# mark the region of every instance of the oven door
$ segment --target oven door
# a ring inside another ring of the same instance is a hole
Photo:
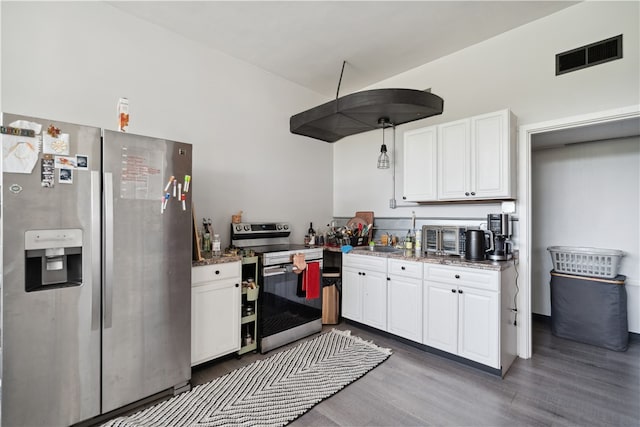
[[[317,320],[322,318],[322,302],[321,297],[322,293],[320,287],[320,298],[307,299],[305,293],[302,289],[302,277],[304,273],[298,274],[294,273],[292,263],[273,266],[263,266],[261,270],[260,303],[261,314],[259,315],[260,337],[262,339]],[[321,272],[313,286],[321,287]],[[308,260],[307,264],[317,261],[320,265],[320,272],[322,268],[322,260]]]

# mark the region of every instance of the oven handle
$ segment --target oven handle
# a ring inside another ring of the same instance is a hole
[[[263,270],[263,277],[267,277],[285,274],[285,273],[292,272],[294,268],[293,265],[289,264],[290,265],[279,266],[269,267],[265,267]]]
[[[292,264],[283,264],[278,266],[266,267],[263,268],[263,277],[268,277],[273,276],[280,275],[293,272],[298,269]],[[323,264],[322,260],[309,260],[308,262],[320,262],[320,268],[322,268]]]

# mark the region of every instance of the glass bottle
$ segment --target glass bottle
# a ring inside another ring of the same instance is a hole
[[[202,248],[204,252],[206,252],[210,251],[211,245],[211,237],[209,233],[207,232],[206,231],[203,235],[203,241]]]
[[[218,234],[214,234],[212,242],[212,248],[213,256],[220,256],[221,254],[221,248],[220,235]]]
[[[413,247],[412,237],[411,234],[411,230],[408,230],[407,234],[405,238],[405,249],[412,249]]]

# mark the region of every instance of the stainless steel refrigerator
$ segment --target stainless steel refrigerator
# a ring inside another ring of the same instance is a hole
[[[3,118],[2,246],[3,250],[2,291],[2,426],[62,426],[80,422],[167,390],[181,391],[190,386],[190,353],[191,205],[186,176],[191,174],[192,154],[190,144],[175,142],[49,120],[4,113]]]

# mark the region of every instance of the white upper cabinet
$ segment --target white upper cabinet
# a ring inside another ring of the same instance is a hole
[[[470,119],[466,119],[438,125],[438,200],[454,200],[463,199],[469,197],[472,168],[470,158],[471,147],[470,128]]]
[[[509,109],[406,132],[404,136],[404,191],[403,198],[408,201],[418,201],[422,202],[501,199],[514,199],[516,187],[516,119]]]
[[[516,146],[516,137],[515,118],[509,110],[503,110],[498,112],[477,116],[471,118],[471,192],[475,193],[474,197],[487,199],[504,198],[515,198]]]
[[[404,185],[403,200],[410,201],[437,201],[437,127],[433,126],[405,132],[404,137]]]

